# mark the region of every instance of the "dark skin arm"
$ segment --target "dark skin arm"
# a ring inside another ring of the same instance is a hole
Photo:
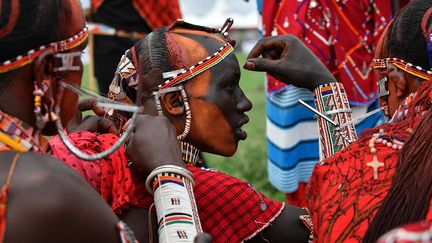
[[[5,242],[120,242],[119,234],[115,227],[119,220],[99,195],[77,174],[52,157],[31,153],[26,153],[21,155],[15,171],[10,190],[7,211],[7,226]],[[0,158],[3,162],[1,177],[3,182],[15,152],[2,152]]]
[[[253,71],[261,71],[266,72],[285,84],[291,84],[301,88],[306,88],[312,91],[320,85],[336,81],[332,74],[328,70],[325,66],[299,39],[292,35],[285,35],[260,39],[248,55],[246,64],[244,66],[245,69]]]
[[[332,75],[323,64],[299,39],[292,35],[270,37],[261,39],[254,47],[248,56],[244,68],[253,71],[264,71],[286,84],[291,84],[302,88],[306,88],[312,91],[320,85],[336,81]],[[299,219],[300,215],[306,214],[306,211],[298,207],[287,205],[279,217],[259,235],[253,238],[250,242],[263,242],[265,238],[270,242],[307,242],[309,237],[310,232],[306,227]]]
[[[286,205],[284,209],[280,215],[267,227],[259,234],[247,242],[266,242],[265,240],[272,243],[276,242],[280,242],[301,243],[308,242],[310,232],[303,223],[299,220],[299,216],[302,215],[307,214],[305,210],[291,205]]]

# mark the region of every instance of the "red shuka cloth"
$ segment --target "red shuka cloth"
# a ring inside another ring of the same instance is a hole
[[[369,225],[390,189],[393,176],[396,170],[397,158],[399,154],[399,150],[392,149],[380,143],[375,143],[377,160],[386,164],[378,169],[378,180],[373,179],[374,170],[367,163],[373,161],[373,156],[368,145],[368,140],[365,142],[357,141],[347,148],[340,151],[323,162],[316,165],[313,173],[307,187],[307,205],[311,215],[314,225],[314,231],[317,242],[340,242],[361,241]],[[396,132],[391,134],[386,132],[387,135],[395,134],[407,138],[410,134],[405,130]],[[428,212],[427,219],[432,219],[431,211]]]
[[[391,0],[372,1],[373,5],[369,1],[359,0],[336,1],[312,0],[297,1],[287,0],[265,0],[263,4],[263,28],[264,36],[292,34],[300,38],[320,59],[334,75],[338,81],[343,83],[351,104],[368,104],[376,99],[376,84],[373,73],[370,67],[374,54],[374,48],[384,28],[389,22],[391,14]],[[268,75],[267,91],[271,93],[283,90],[287,86]]]
[[[194,193],[203,230],[211,235],[214,242],[240,242],[251,238],[268,226],[281,212],[284,207],[284,203],[274,201],[259,193],[267,207],[265,211],[261,211],[261,202],[257,192],[252,188],[250,184],[216,170],[198,168],[191,165],[185,165],[194,174],[195,180]],[[153,201],[153,196],[148,193],[145,188],[145,178],[131,175],[124,152],[123,147],[106,159],[93,162],[82,161],[70,153],[56,135],[50,141],[54,156],[83,176],[92,186],[111,206],[114,211],[119,214],[131,207],[149,208]],[[105,150],[113,144],[119,137],[111,134],[97,135],[84,131],[71,134],[69,138],[78,148],[87,153],[96,153]]]
[[[164,26],[168,26],[174,23],[178,19],[182,18],[179,2],[178,0],[132,0],[133,6],[150,27],[154,30]],[[92,6],[92,11],[96,12],[99,7],[103,4],[104,0],[91,0]]]

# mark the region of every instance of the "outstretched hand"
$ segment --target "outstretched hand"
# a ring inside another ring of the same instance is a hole
[[[139,115],[135,127],[134,132],[132,133],[126,146],[126,152],[128,157],[133,163],[133,168],[137,170],[138,172],[149,173],[159,166],[166,165],[173,165],[185,167],[182,161],[181,153],[179,143],[177,139],[175,127],[172,125],[166,117],[162,116]]]
[[[312,91],[320,85],[337,81],[322,62],[296,37],[292,35],[284,35],[264,38],[258,41],[257,43],[248,55],[244,68],[253,71],[263,71],[268,73],[280,81],[286,84],[291,84],[301,88],[306,88]]]

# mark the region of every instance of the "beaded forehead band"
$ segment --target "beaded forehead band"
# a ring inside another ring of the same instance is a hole
[[[225,43],[218,51],[207,57],[202,61],[198,62],[197,64],[192,66],[187,70],[183,69],[163,73],[164,80],[166,80],[164,84],[159,86],[160,91],[184,82],[191,79],[209,69],[217,65],[218,64],[233,52],[234,48],[228,43]]]
[[[15,58],[8,60],[4,62],[0,65],[0,73],[5,73],[17,69],[26,65],[30,63],[43,53],[42,52],[46,50],[51,48],[55,53],[59,52],[63,52],[75,48],[81,44],[87,39],[88,35],[88,28],[84,27],[79,33],[67,39],[55,42],[45,45],[43,45],[35,49],[30,50],[24,55],[20,55]],[[63,59],[65,58],[61,57]]]
[[[216,31],[212,29],[208,29],[214,32],[219,32],[225,39],[226,43],[215,52],[211,55],[207,57],[203,60],[192,66],[187,69],[181,69],[163,73],[164,83],[158,86],[159,90],[159,93],[164,93],[174,91],[166,88],[172,87],[191,79],[200,74],[210,69],[218,64],[222,61],[234,51],[233,47],[230,43],[234,41],[230,37],[228,32],[233,24],[233,18],[228,18],[222,27]]]
[[[388,57],[390,58],[377,59],[379,58],[374,58],[372,62],[372,68],[375,69],[386,69],[388,66],[388,64],[391,64],[406,72],[411,74],[417,77],[427,80],[432,79],[432,70],[427,70],[419,66],[404,61],[404,60],[397,58],[392,58]]]

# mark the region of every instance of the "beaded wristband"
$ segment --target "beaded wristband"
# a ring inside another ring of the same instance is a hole
[[[342,84],[335,82],[323,85],[322,85],[315,89],[314,93],[315,97],[315,103],[317,110],[339,125],[342,125],[352,121],[352,114],[346,93]],[[344,148],[357,139],[355,128],[354,124],[341,127],[335,126],[331,124],[321,117],[318,117],[319,136],[320,154],[320,160],[330,157],[338,151]]]
[[[149,193],[153,194],[153,186],[155,177],[159,174],[164,173],[174,173],[184,177],[190,180],[192,184],[193,187],[194,185],[194,178],[192,173],[188,170],[182,167],[173,165],[164,165],[158,167],[152,171],[149,175],[146,180],[146,188]]]
[[[192,173],[182,167],[167,165],[156,168],[151,174],[146,181],[146,186],[150,193],[154,193],[154,199],[158,225],[159,242],[192,242],[198,233],[202,232],[202,230],[193,191],[194,182]]]

